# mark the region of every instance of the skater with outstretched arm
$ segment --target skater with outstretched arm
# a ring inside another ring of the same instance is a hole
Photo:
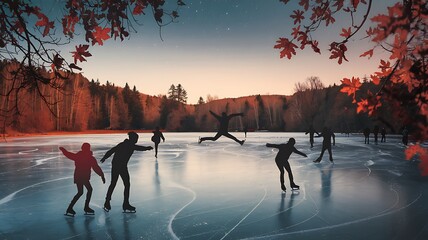
[[[165,138],[162,133],[159,129],[159,127],[156,127],[155,131],[153,131],[153,135],[154,134],[151,138],[151,141],[155,143],[155,156],[157,159],[158,147],[159,144],[161,140],[162,138],[163,142],[165,142]]]
[[[290,165],[288,161],[289,158],[292,153],[296,153],[302,156],[307,157],[307,155],[306,154],[299,151],[294,147],[295,143],[295,139],[294,138],[290,138],[288,142],[285,144],[272,144],[268,143],[267,142],[266,147],[276,148],[280,150],[279,151],[276,156],[275,159],[276,164],[280,172],[280,180],[281,188],[285,193],[286,189],[284,182],[284,168],[287,172],[289,177],[290,184],[290,187],[294,190],[298,190],[299,186],[294,183],[294,181],[292,171]]]
[[[90,183],[91,168],[99,175],[105,184],[105,179],[104,174],[102,170],[97,163],[96,159],[93,156],[89,143],[83,143],[81,147],[81,151],[74,153],[69,152],[65,148],[61,147],[59,148],[66,157],[71,160],[75,161],[74,182],[77,187],[78,192],[73,198],[68,207],[65,215],[69,216],[73,216],[77,213],[72,209],[75,204],[83,194],[83,188],[84,186],[87,190],[86,198],[85,202],[84,209],[85,214],[92,215],[94,214],[94,210],[89,207],[89,205],[93,189]]]
[[[335,135],[331,130],[330,128],[324,127],[323,131],[322,132],[319,136],[319,137],[323,137],[322,150],[320,155],[318,159],[317,159],[312,162],[318,163],[320,162],[322,158],[325,151],[326,150],[328,150],[330,158],[330,162],[333,163],[333,160],[331,146],[331,138],[333,138],[333,145],[335,145]]]
[[[209,112],[218,120],[220,124],[219,129],[217,133],[214,137],[206,137],[200,138],[198,143],[200,143],[207,140],[214,141],[215,141],[222,136],[228,137],[229,138],[235,141],[241,145],[243,145],[245,141],[246,140],[239,140],[228,132],[228,127],[230,119],[237,116],[244,116],[244,114],[242,113],[237,113],[228,115],[224,112],[223,111],[221,117],[210,110]]]
[[[130,186],[130,178],[128,170],[127,165],[134,151],[145,151],[153,149],[150,145],[149,147],[136,145],[139,137],[137,133],[133,132],[129,132],[128,135],[130,137],[109,150],[105,154],[100,161],[102,163],[113,154],[111,176],[111,182],[106,195],[106,199],[104,205],[104,210],[108,212],[111,210],[110,200],[118,179],[120,175],[124,184],[124,199],[122,207],[124,212],[135,212],[135,207],[131,206],[129,202]]]

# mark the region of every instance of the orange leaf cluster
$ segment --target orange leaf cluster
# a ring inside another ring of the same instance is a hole
[[[421,175],[424,176],[428,176],[428,149],[427,149],[418,144],[415,145],[410,146],[405,150],[405,154],[406,160],[410,160],[414,157],[418,155],[421,162],[420,161],[419,167],[421,171]]]

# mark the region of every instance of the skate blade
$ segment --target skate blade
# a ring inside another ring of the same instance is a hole
[[[299,191],[301,189],[299,188],[293,188],[290,190],[295,191]]]
[[[123,210],[123,213],[136,213],[136,210]]]
[[[104,207],[103,206],[103,210],[106,212],[109,212],[110,210]]]
[[[65,213],[64,216],[73,217],[74,217],[75,214],[67,213]]]
[[[91,216],[95,215],[95,213],[85,212],[84,215]]]

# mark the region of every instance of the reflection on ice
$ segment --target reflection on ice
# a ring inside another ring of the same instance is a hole
[[[416,162],[405,161],[399,139],[390,138],[387,143],[365,146],[363,136],[344,137],[337,134],[333,152],[335,164],[330,164],[326,157],[319,165],[312,162],[319,156],[321,148],[319,139],[315,139],[314,148],[310,149],[308,137],[301,133],[249,133],[245,144],[241,146],[226,138],[211,142],[197,143],[198,137],[204,133],[165,133],[167,141],[159,145],[159,151],[157,160],[152,152],[135,152],[128,166],[131,177],[131,204],[137,208],[137,214],[122,214],[123,184],[119,183],[112,197],[112,210],[106,214],[102,208],[110,177],[111,166],[109,161],[100,166],[106,174],[107,183],[103,185],[100,179],[93,174],[91,182],[94,189],[90,207],[95,210],[95,216],[84,216],[82,198],[75,207],[76,214],[74,218],[62,216],[76,190],[73,181],[74,164],[59,153],[58,146],[64,146],[71,151],[78,151],[83,141],[91,143],[95,158],[99,160],[106,151],[125,138],[127,134],[61,136],[17,139],[0,145],[0,239],[235,239],[421,239],[428,239],[428,188],[427,179],[419,176]],[[285,143],[290,136],[296,138],[296,148],[307,154],[307,158],[292,154],[289,161],[297,184],[301,186],[300,191],[281,192],[278,177],[279,173],[274,161],[277,151],[265,147],[266,143]],[[140,145],[150,145],[151,134],[140,134]],[[243,138],[243,133],[234,133],[239,139]]]

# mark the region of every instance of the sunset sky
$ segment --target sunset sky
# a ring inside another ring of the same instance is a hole
[[[196,103],[200,95],[205,99],[208,94],[221,98],[245,96],[259,94],[293,94],[295,83],[304,81],[311,76],[318,76],[325,85],[338,84],[343,77],[368,76],[376,70],[378,59],[368,59],[357,57],[370,46],[368,40],[360,40],[364,32],[348,45],[350,49],[347,57],[350,61],[339,66],[335,60],[329,60],[328,41],[338,40],[342,27],[349,27],[349,19],[338,19],[334,27],[324,28],[314,36],[320,40],[321,55],[306,49],[290,60],[280,59],[278,50],[273,48],[277,39],[284,36],[288,38],[293,25],[289,16],[298,1],[285,5],[277,0],[262,1],[258,0],[211,0],[199,1],[185,0],[186,6],[179,9],[178,22],[162,28],[162,40],[159,34],[159,28],[149,14],[141,20],[142,26],[137,26],[138,33],[131,34],[131,38],[124,41],[107,41],[104,46],[94,46],[90,50],[93,55],[88,61],[80,65],[83,69],[83,75],[90,79],[98,79],[102,83],[109,81],[123,87],[127,81],[131,87],[135,85],[140,92],[151,95],[166,94],[171,84],[182,84],[188,94],[188,103]],[[384,12],[387,6],[391,5],[393,1],[374,1],[374,9],[372,15],[380,11]],[[74,51],[73,43],[62,51],[66,52]],[[62,5],[58,0],[56,5]]]

